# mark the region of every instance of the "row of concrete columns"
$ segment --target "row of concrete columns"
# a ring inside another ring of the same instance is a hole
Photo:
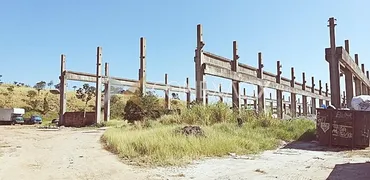
[[[197,27],[197,47],[195,51],[195,64],[196,96],[196,100],[204,104],[206,103],[206,95],[207,97],[206,88],[206,82],[202,64],[204,63],[203,56],[203,49],[205,44],[203,38],[202,26],[199,24]],[[238,81],[232,80],[232,100],[233,108],[238,109],[241,107],[240,98],[240,90]],[[239,63],[239,59],[237,42],[233,40],[233,58],[231,62],[231,71],[238,72]],[[258,112],[265,112],[265,104],[264,87],[257,84],[258,97]],[[282,90],[276,90],[277,98],[277,113],[279,118],[283,118],[283,113]],[[260,51],[258,54],[258,61],[257,78],[264,79],[264,74],[263,67],[264,69],[262,54]],[[297,111],[296,95],[295,93],[291,93],[291,113],[294,117],[297,114],[296,109]],[[280,62],[281,61],[277,61],[277,66],[276,83],[280,83],[282,78],[281,76],[282,72],[281,70],[282,66]],[[292,88],[298,88],[295,80],[294,69],[292,66],[291,71],[291,80],[290,78]],[[307,116],[307,97],[303,95],[303,114]],[[310,91],[315,94],[315,88],[314,77],[312,77],[311,87]],[[305,73],[302,74],[303,77],[302,90],[306,90],[306,84]],[[322,95],[322,90],[321,81],[319,81],[319,95]],[[328,97],[329,93],[328,85],[326,83],[326,89],[325,96]],[[316,97],[311,97],[312,103],[316,105]],[[323,105],[323,100],[319,98],[319,103]],[[313,106],[313,112],[315,113],[316,106]],[[327,101],[326,104],[330,104]]]
[[[341,67],[340,61],[342,57],[342,52],[337,52],[336,40],[335,33],[336,20],[332,16],[329,20],[329,24],[330,46],[329,51],[326,51],[326,59],[329,64],[330,82],[331,100],[332,104],[336,107],[346,107],[351,108],[351,103],[353,96],[364,95],[370,95],[370,88],[365,82],[358,78],[358,76],[363,76],[358,74],[356,75],[352,69],[357,68],[361,68],[361,74],[369,80],[369,71],[366,71],[365,75],[365,65],[361,63],[361,67],[359,65],[359,59],[358,54],[354,54],[355,67],[350,64],[345,65],[345,64]],[[345,96],[345,100],[341,104],[340,92],[341,94],[340,85],[340,76],[343,74],[345,77],[345,92],[343,96]],[[349,40],[345,40],[345,45],[344,49],[349,55],[350,51]],[[351,59],[347,59],[347,61],[352,61]]]

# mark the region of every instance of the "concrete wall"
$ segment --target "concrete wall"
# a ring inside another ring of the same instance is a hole
[[[65,112],[64,117],[64,126],[69,127],[80,127],[92,125],[96,122],[95,119],[95,112],[86,112],[85,118],[84,116],[84,112]]]

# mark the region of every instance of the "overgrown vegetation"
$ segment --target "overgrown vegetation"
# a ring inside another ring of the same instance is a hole
[[[181,165],[203,157],[224,156],[230,153],[244,154],[255,153],[265,150],[276,148],[279,144],[281,140],[288,141],[296,140],[313,134],[315,126],[313,121],[299,119],[290,121],[284,120],[280,120],[267,116],[256,116],[252,111],[244,110],[236,113],[223,103],[218,103],[207,106],[194,105],[189,109],[183,109],[181,114],[162,115],[158,118],[152,117],[148,114],[143,114],[140,120],[133,124],[123,123],[117,125],[117,123],[103,135],[102,140],[110,151],[117,153],[121,158],[128,159],[142,165],[157,165],[161,166],[172,165]],[[201,137],[186,136],[176,131],[185,125],[198,125],[204,130],[205,136]],[[145,106],[144,98],[133,97],[135,103]],[[242,126],[237,126],[237,117],[244,122]],[[150,104],[156,101],[154,96],[149,98],[153,98]],[[137,110],[138,106],[132,105],[133,109]],[[131,113],[131,111],[125,111],[125,113]]]

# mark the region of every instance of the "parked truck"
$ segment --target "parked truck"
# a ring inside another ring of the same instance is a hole
[[[25,113],[25,109],[21,108],[0,108],[0,123],[3,124],[13,124],[11,125],[18,124],[24,124],[24,120],[23,116]]]

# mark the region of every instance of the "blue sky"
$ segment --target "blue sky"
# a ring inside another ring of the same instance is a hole
[[[60,54],[66,54],[67,68],[69,70],[95,73],[96,53],[96,46],[103,46],[103,62],[109,62],[111,76],[137,79],[139,64],[139,41],[142,36],[147,39],[147,81],[163,82],[165,73],[169,73],[169,81],[173,84],[184,84],[186,76],[190,78],[192,87],[194,87],[194,50],[196,46],[196,25],[202,23],[206,51],[232,58],[232,40],[238,41],[240,62],[255,66],[257,65],[257,53],[262,51],[265,70],[275,73],[277,59],[282,62],[284,77],[290,77],[290,67],[295,66],[297,80],[301,81],[301,73],[306,72],[308,84],[312,75],[317,81],[329,82],[328,65],[324,58],[324,48],[329,47],[329,30],[327,26],[328,18],[334,16],[337,20],[337,45],[344,45],[345,38],[350,40],[351,54],[359,53],[360,63],[368,64],[370,56],[368,49],[370,42],[370,25],[367,20],[370,15],[369,2],[364,0],[349,1],[341,0],[282,1],[264,0],[257,1],[239,0],[223,1],[219,0],[207,1],[192,0],[182,1],[158,0],[129,1],[65,0],[61,1],[39,0],[15,0],[1,2],[0,11],[1,22],[0,35],[0,72],[3,76],[2,80],[6,82],[18,81],[32,85],[41,80],[58,82],[60,66]],[[213,89],[221,82],[225,90],[231,92],[231,82],[207,76],[207,80],[214,85],[208,85]],[[248,94],[252,93],[252,86],[246,86]],[[68,84],[76,84],[70,80]]]

